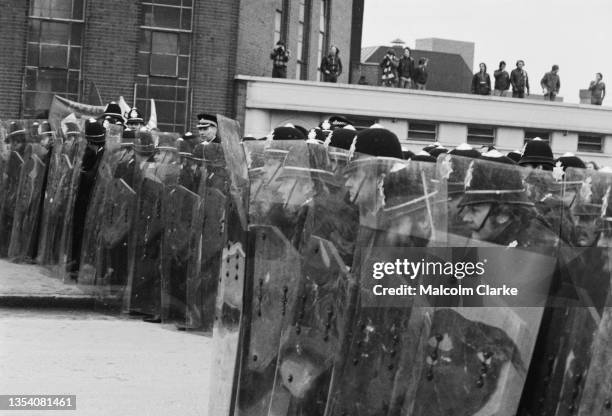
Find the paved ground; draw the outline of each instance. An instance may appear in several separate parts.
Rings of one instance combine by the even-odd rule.
[[[73,284],[65,284],[58,278],[56,278],[51,270],[35,265],[25,265],[12,263],[4,260],[0,260],[0,296],[81,296],[85,295],[83,288]]]
[[[77,411],[28,412],[0,411],[0,415],[30,414],[75,415],[202,416],[207,414],[211,338],[177,331],[155,324],[86,312],[73,312],[54,309],[25,310],[10,308],[0,310],[0,394],[77,394]]]

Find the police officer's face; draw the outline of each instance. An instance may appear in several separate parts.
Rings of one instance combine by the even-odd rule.
[[[212,125],[206,125],[198,128],[199,134],[200,139],[205,142],[209,142],[213,141],[216,137],[217,133],[217,127],[216,127]]]
[[[492,207],[491,204],[477,204],[475,205],[469,205],[464,208],[461,213],[463,220],[472,232],[472,237],[484,241],[488,241],[495,235],[497,227],[492,216],[489,215]]]
[[[345,185],[349,192],[350,200],[354,203],[360,203],[361,201],[365,201],[368,196],[372,198],[373,197],[372,190],[367,188],[372,188],[367,184],[372,181],[366,180],[367,173],[365,169],[357,169],[347,174]]]
[[[595,246],[600,236],[600,232],[598,230],[598,218],[594,216],[575,216],[574,219],[576,226],[575,225],[576,237],[576,245],[580,247],[590,247]]]

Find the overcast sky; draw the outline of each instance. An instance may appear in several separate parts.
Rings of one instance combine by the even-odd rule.
[[[578,91],[587,87],[596,72],[603,72],[605,82],[612,88],[612,0],[429,0],[425,1],[405,0],[365,0],[363,46],[389,45],[392,40],[399,37],[413,48],[416,39],[434,37],[475,42],[475,69],[479,62],[485,62],[491,75],[501,59],[506,61],[509,69],[514,68],[517,59],[524,59],[529,74],[532,93],[541,94],[540,79],[554,63],[560,65],[561,89],[560,94],[566,102],[579,102]]]

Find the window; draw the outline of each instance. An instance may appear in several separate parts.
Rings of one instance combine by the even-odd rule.
[[[409,122],[408,139],[411,140],[428,141],[435,142],[437,138],[437,124],[433,123],[421,122]]]
[[[277,9],[275,13],[274,28],[274,44],[276,45],[277,42],[281,40],[282,36],[282,27],[283,15],[282,10]]]
[[[550,144],[550,136],[551,136],[550,132],[545,131],[533,130],[526,130],[525,132],[524,139],[524,143],[527,143],[528,141],[537,137]]]
[[[296,79],[304,80],[308,79],[308,40],[309,32],[308,28],[309,24],[310,8],[310,0],[300,0],[299,11],[298,39],[297,50],[297,62]]]
[[[468,128],[467,143],[475,145],[494,145],[495,141],[495,129],[491,127],[473,126],[469,126]]]
[[[320,65],[328,43],[327,35],[328,33],[328,0],[320,0],[320,11],[318,43],[318,50],[317,61]],[[319,80],[321,80],[322,76],[321,72],[319,70]]]
[[[138,58],[138,79],[136,87],[136,106],[146,114],[150,114],[150,99],[155,99],[158,121],[158,127],[163,131],[185,132],[187,126],[188,104],[192,31],[192,12],[193,0],[156,0],[143,2],[144,16],[141,28]]]
[[[603,152],[603,137],[595,135],[578,135],[578,143],[577,150],[580,152]]]
[[[174,30],[182,30],[191,31],[192,23],[192,12],[193,0],[151,0],[143,2],[144,26],[154,28],[164,28]]]
[[[78,101],[81,73],[81,57],[83,30],[83,14],[84,0],[32,0],[28,22],[28,35],[26,61],[23,84],[23,117],[47,118],[51,100],[55,94]]]

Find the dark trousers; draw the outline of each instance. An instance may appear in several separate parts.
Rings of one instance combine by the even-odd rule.
[[[274,66],[273,68],[272,77],[275,78],[287,78],[287,68],[284,66]]]
[[[544,95],[544,99],[550,101],[555,101],[556,93],[557,92],[550,92],[545,94]]]
[[[513,90],[512,93],[512,97],[515,98],[524,98],[525,96],[525,91],[523,90]]]

